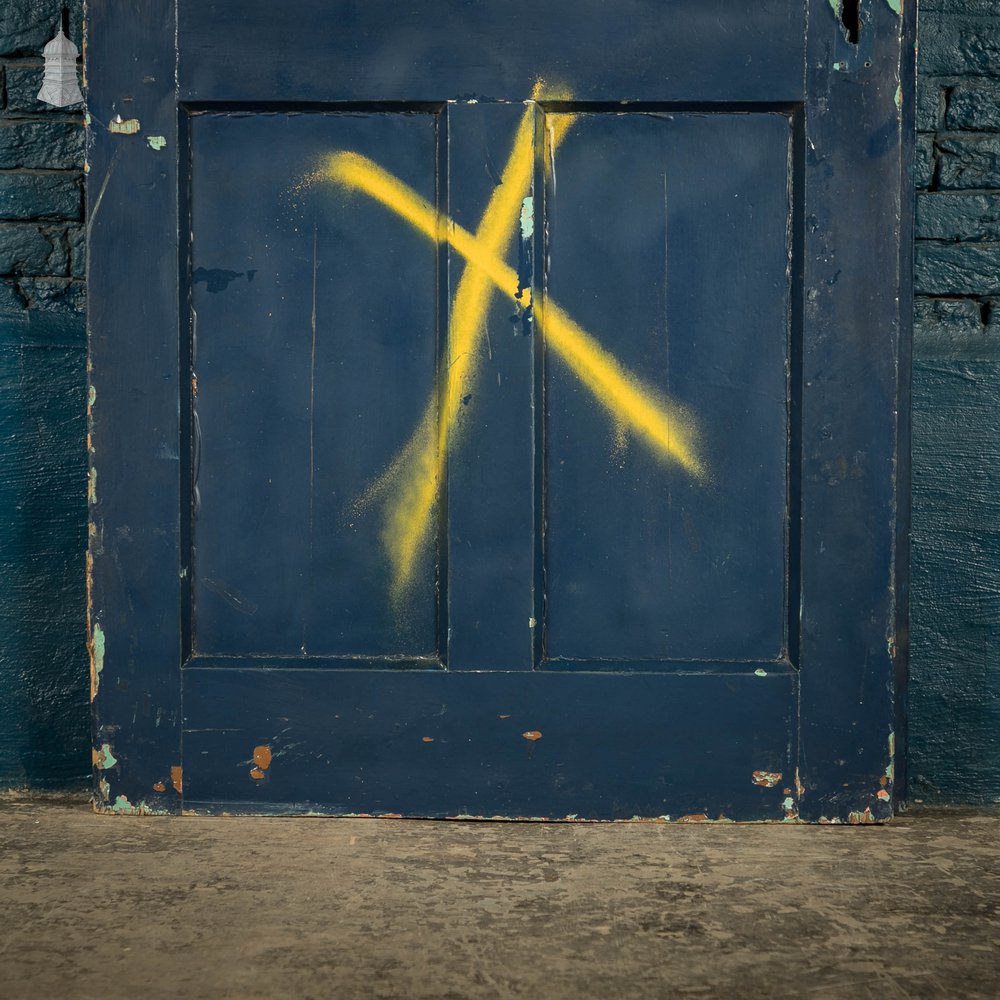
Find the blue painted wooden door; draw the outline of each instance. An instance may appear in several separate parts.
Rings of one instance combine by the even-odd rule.
[[[530,817],[874,820],[890,814],[901,640],[901,355],[902,252],[908,21],[882,0],[863,5],[859,34],[829,2],[733,5],[722,0],[384,3],[155,2],[125,16],[106,0],[91,4],[91,634],[98,803],[109,809]]]

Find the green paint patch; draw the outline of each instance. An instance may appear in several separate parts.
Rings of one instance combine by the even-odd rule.
[[[108,131],[113,134],[126,135],[135,135],[139,133],[141,126],[139,120],[134,118],[123,120],[120,114],[108,124]]]
[[[762,668],[757,668],[754,673],[758,677],[764,677],[768,676],[767,671]]]
[[[533,238],[534,229],[533,200],[531,196],[523,198],[520,214],[520,223],[521,237],[523,241],[529,241]]]
[[[96,391],[95,386],[91,385],[88,390],[88,405],[92,407],[96,400]]]
[[[100,769],[105,770],[115,767],[118,763],[117,758],[113,755],[112,749],[108,743],[103,743],[99,751],[94,752],[94,762],[96,767]]]
[[[147,143],[152,150],[161,151],[166,145],[166,140],[164,136],[160,135],[147,136]]]
[[[142,800],[134,804],[124,795],[118,795],[112,804],[108,805],[108,811],[120,815],[144,816],[149,815],[167,815],[167,810],[154,807]]]
[[[838,19],[838,21],[841,17],[842,13],[843,0],[828,0],[830,6]]]
[[[901,16],[903,11],[903,0],[886,0],[889,6],[896,14]]]
[[[91,644],[92,650],[92,676],[93,682],[92,699],[97,694],[104,665],[105,649],[105,636],[99,623],[95,623],[93,627]]]

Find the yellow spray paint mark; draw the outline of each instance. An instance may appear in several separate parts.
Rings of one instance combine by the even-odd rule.
[[[516,133],[511,155],[475,235],[441,215],[424,198],[368,158],[347,150],[329,156],[321,173],[328,180],[368,196],[392,210],[430,240],[448,244],[468,262],[456,291],[451,312],[448,365],[438,400],[431,400],[410,441],[367,493],[368,500],[390,491],[384,539],[393,567],[393,600],[399,602],[411,581],[417,557],[429,541],[448,448],[461,408],[475,377],[485,317],[492,294],[497,289],[521,307],[530,305],[530,290],[521,289],[517,273],[502,260],[519,226],[526,228],[525,199],[529,194],[534,163],[533,108],[530,101]],[[705,479],[706,471],[696,452],[694,423],[684,411],[644,385],[553,302],[535,302],[533,315],[547,342],[607,410],[613,420],[646,441],[655,453],[678,462],[695,479]],[[573,115],[556,115],[549,129],[546,162],[573,122]],[[531,101],[539,99],[540,89],[536,85]]]
[[[383,492],[390,492],[383,540],[393,565],[392,601],[398,605],[412,579],[417,558],[430,542],[450,439],[454,437],[463,399],[472,392],[481,355],[480,346],[495,281],[481,267],[466,267],[457,286],[450,314],[447,370],[438,396],[431,398],[413,435],[389,469],[368,492],[368,499]],[[543,85],[538,82],[518,126],[511,153],[473,239],[483,255],[491,258],[507,252],[519,224],[524,230],[534,164],[534,102],[541,98]],[[351,153],[339,153],[329,159],[325,173],[329,179],[370,194],[401,215],[436,242],[447,242],[449,224],[427,202],[364,157]],[[571,124],[571,116],[564,116],[551,141],[560,142]],[[516,276],[512,287],[514,300],[522,307],[529,305],[527,289],[518,294]],[[549,99],[568,99],[568,94],[552,92],[545,94]],[[375,181],[377,192],[366,188],[365,181]]]

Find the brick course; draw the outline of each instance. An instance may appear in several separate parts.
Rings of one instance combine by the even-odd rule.
[[[54,33],[62,7],[43,0],[3,0],[0,12],[0,311],[33,310],[82,313],[85,309],[83,218],[84,123],[82,105],[56,110],[36,100],[43,73],[41,50]],[[81,0],[70,3],[70,38],[81,47]]]

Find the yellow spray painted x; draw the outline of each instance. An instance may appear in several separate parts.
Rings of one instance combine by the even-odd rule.
[[[337,152],[326,162],[324,173],[329,180],[366,194],[391,209],[434,242],[450,244],[468,263],[456,290],[450,316],[448,361],[439,401],[431,399],[413,436],[376,486],[376,491],[391,490],[383,539],[393,567],[393,599],[398,603],[411,581],[418,554],[430,540],[449,443],[461,406],[474,378],[481,353],[480,343],[491,296],[496,289],[523,306],[527,291],[519,291],[518,274],[502,260],[513,239],[523,201],[530,191],[534,160],[532,103],[541,97],[537,84],[516,133],[511,154],[475,235],[446,218],[411,189],[366,157],[350,152]],[[553,302],[538,301],[533,304],[534,318],[548,345],[568,365],[616,421],[630,428],[660,456],[676,461],[695,478],[704,478],[705,469],[695,450],[692,420],[628,372],[590,335]],[[548,138],[552,149],[566,135],[574,116],[555,114]]]

